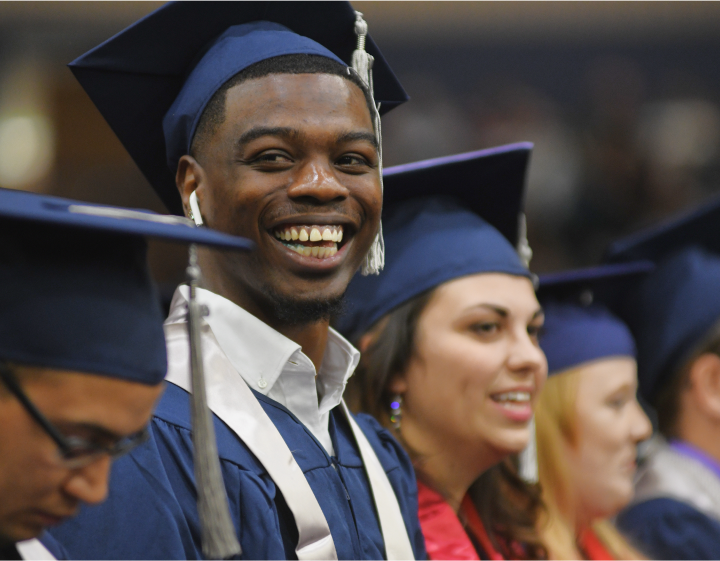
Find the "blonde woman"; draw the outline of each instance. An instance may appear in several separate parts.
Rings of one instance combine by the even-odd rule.
[[[540,397],[536,411],[539,476],[547,512],[541,520],[540,531],[551,559],[636,559],[644,557],[622,537],[609,520],[631,501],[633,494],[633,479],[636,469],[636,445],[651,435],[651,424],[637,401],[637,372],[634,341],[627,327],[598,301],[609,297],[652,267],[642,262],[560,274],[542,278],[539,295],[546,315],[545,331],[540,343],[547,356],[550,376]]]

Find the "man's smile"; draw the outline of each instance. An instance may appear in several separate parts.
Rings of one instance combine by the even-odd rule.
[[[302,256],[323,259],[335,256],[343,239],[343,225],[327,225],[285,224],[273,229],[274,236],[288,248]]]

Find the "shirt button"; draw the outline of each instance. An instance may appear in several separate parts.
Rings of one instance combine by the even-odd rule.
[[[263,389],[267,387],[267,381],[263,379],[259,379],[257,383],[260,388]]]

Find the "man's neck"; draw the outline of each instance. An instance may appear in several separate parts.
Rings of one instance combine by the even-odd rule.
[[[301,346],[304,354],[311,360],[315,367],[316,373],[320,370],[327,343],[329,327],[329,319],[311,323],[289,325],[281,321],[272,313],[271,306],[264,306],[255,298],[239,287],[238,283],[226,281],[226,275],[214,274],[213,267],[210,263],[201,262],[201,268],[203,272],[203,288],[221,296],[229,300],[237,305],[286,337]]]

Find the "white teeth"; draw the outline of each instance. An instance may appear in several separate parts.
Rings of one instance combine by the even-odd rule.
[[[310,247],[304,246],[300,244],[286,244],[286,247],[301,255],[316,257],[320,259],[327,258],[334,256],[338,251],[336,246],[328,247],[322,247],[318,246]]]
[[[343,236],[343,232],[341,229],[338,233],[337,241],[338,243],[342,241]]]
[[[332,231],[328,228],[325,228],[322,234],[322,240],[327,241],[333,241],[333,235]]]
[[[499,394],[493,397],[494,400],[500,402],[529,402],[531,398],[531,394],[528,392],[505,392],[507,393]]]
[[[274,234],[277,239],[281,239],[281,233],[279,231],[275,231],[275,233]]]
[[[290,241],[292,238],[291,232],[289,231],[285,231],[285,239],[286,241]]]
[[[304,242],[309,240],[309,237],[306,229],[302,229],[299,233],[299,241]]]
[[[335,242],[339,241],[337,240],[338,234],[337,230],[333,230],[332,233],[331,237],[331,241]]]
[[[290,232],[291,232],[291,239],[293,240],[297,240],[299,236],[297,229],[293,227]]]
[[[322,236],[320,232],[317,228],[312,228],[309,238],[311,242],[321,241],[322,240]]]

